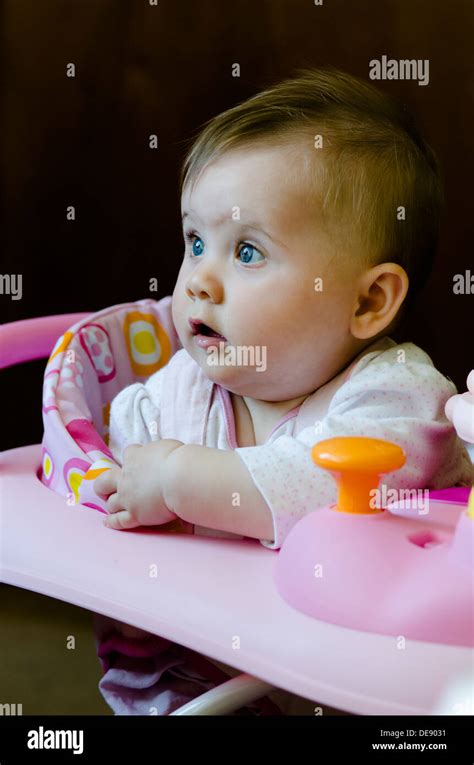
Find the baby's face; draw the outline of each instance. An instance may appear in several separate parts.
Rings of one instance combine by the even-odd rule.
[[[182,199],[183,231],[188,238],[184,258],[173,295],[173,319],[182,344],[210,379],[237,394],[268,401],[285,401],[310,393],[337,373],[355,342],[348,329],[355,298],[355,282],[358,274],[357,259],[339,251],[321,225],[317,204],[306,177],[303,146],[295,147],[268,146],[232,150],[208,166],[193,189],[185,188]],[[189,324],[191,319],[199,319],[225,338],[219,365],[211,365],[211,356],[216,354],[217,345],[208,349]],[[258,365],[263,369],[262,358],[266,360],[266,371],[258,371]],[[234,365],[228,346],[234,346]],[[253,356],[247,351],[238,349],[253,347]]]

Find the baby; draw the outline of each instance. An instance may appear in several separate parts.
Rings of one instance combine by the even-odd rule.
[[[95,489],[109,496],[107,525],[119,529],[167,522],[176,516],[198,526],[259,539],[268,547],[278,550],[291,527],[306,513],[335,499],[333,479],[311,463],[310,448],[316,441],[339,435],[370,436],[394,441],[406,450],[406,466],[385,481],[395,488],[438,488],[471,481],[470,460],[444,414],[444,403],[456,390],[421,349],[410,343],[398,345],[388,336],[402,316],[403,306],[427,278],[435,248],[441,190],[435,159],[404,111],[376,89],[341,72],[309,70],[254,97],[211,120],[192,148],[183,168],[182,212],[186,249],[173,295],[172,314],[183,348],[145,384],[130,385],[111,402],[110,449],[122,466],[97,478]],[[173,432],[160,432],[163,386],[178,415]],[[200,439],[191,437],[190,426],[200,399]],[[133,442],[149,445],[126,450]]]
[[[212,119],[198,137],[185,160],[182,175],[182,210],[185,251],[172,300],[172,317],[183,348],[145,383],[128,386],[111,403],[109,446],[120,465],[95,480],[96,491],[108,497],[106,525],[117,530],[164,523],[176,518],[194,525],[195,532],[257,539],[267,548],[278,550],[294,524],[307,513],[337,499],[333,478],[312,463],[310,451],[315,442],[335,436],[369,436],[395,442],[406,451],[406,466],[383,479],[388,488],[436,488],[471,483],[471,460],[444,413],[444,404],[457,390],[435,367],[427,354],[411,342],[398,344],[390,337],[429,275],[436,246],[442,191],[436,160],[406,111],[372,86],[343,73],[328,69],[304,71]]]

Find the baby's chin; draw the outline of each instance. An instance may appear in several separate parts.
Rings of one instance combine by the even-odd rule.
[[[253,375],[255,370],[244,369],[236,365],[214,364],[215,357],[210,354],[203,353],[197,360],[202,370],[208,379],[223,386],[235,393],[239,393],[241,388]]]
[[[269,376],[263,367],[262,359],[258,361],[262,371],[258,371],[257,366],[240,365],[231,362],[235,361],[229,355],[219,354],[218,349],[214,351],[187,347],[188,351],[210,381],[220,385],[229,391],[238,395],[252,396],[256,394],[262,381]],[[265,379],[265,383],[269,382]]]

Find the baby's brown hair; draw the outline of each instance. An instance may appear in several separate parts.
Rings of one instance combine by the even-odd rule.
[[[315,69],[298,69],[294,75],[214,117],[203,125],[186,156],[181,171],[181,190],[189,184],[193,185],[208,164],[230,150],[269,141],[289,145],[302,139],[322,162],[313,163],[308,152],[314,188],[327,228],[346,248],[359,250],[367,266],[385,262],[396,262],[404,268],[411,284],[403,309],[409,308],[430,274],[436,250],[443,194],[439,166],[433,151],[421,136],[412,116],[404,105],[360,79],[330,67]]]

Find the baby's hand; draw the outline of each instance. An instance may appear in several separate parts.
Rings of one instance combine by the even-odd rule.
[[[122,468],[115,466],[98,477],[94,483],[94,489],[98,494],[108,496],[107,507],[110,515],[105,518],[104,525],[117,529],[128,529],[143,525],[159,525],[167,523],[177,517],[175,513],[169,511],[164,501],[163,494],[165,460],[172,451],[182,445],[182,442],[171,439],[164,439],[145,445],[130,445],[124,451]]]

